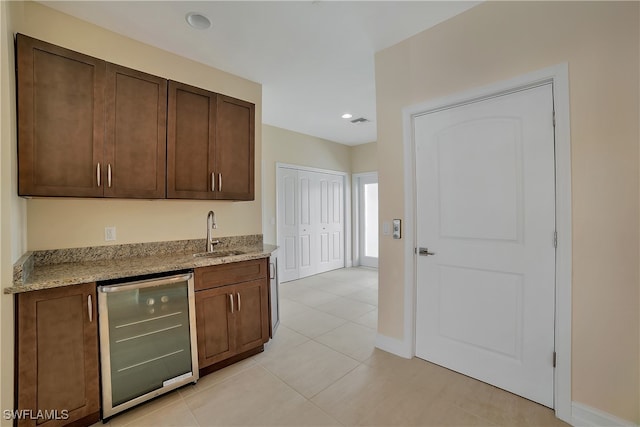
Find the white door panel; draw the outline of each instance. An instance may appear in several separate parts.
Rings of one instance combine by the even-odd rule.
[[[548,406],[553,407],[553,381],[555,254],[553,235],[555,227],[554,141],[552,121],[552,93],[551,84],[416,117],[414,123],[416,153],[417,241],[436,255],[417,258],[416,355],[508,390]]]
[[[300,212],[298,233],[299,237],[299,257],[300,261],[299,268],[299,277],[305,277],[311,275],[316,274],[318,270],[318,263],[319,251],[317,247],[319,239],[318,233],[317,218],[319,204],[317,196],[317,185],[314,172],[298,171],[299,211]]]
[[[298,177],[297,171],[290,169],[278,168],[278,216],[277,220],[278,226],[278,240],[281,247],[281,261],[278,267],[281,281],[287,281],[299,278],[298,259],[298,217],[297,188]]]

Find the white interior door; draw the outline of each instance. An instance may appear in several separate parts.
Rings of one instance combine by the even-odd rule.
[[[305,277],[311,275],[316,274],[318,270],[318,260],[319,256],[318,251],[319,225],[317,221],[319,205],[317,178],[313,172],[299,170],[298,173],[298,204],[299,208],[298,239],[298,255],[299,277]]]
[[[277,168],[277,174],[278,196],[278,213],[277,217],[278,235],[278,243],[280,247],[280,261],[278,267],[281,281],[288,281],[297,279],[299,276],[298,259],[298,231],[299,227],[298,216],[298,174],[297,170],[285,168]]]
[[[378,183],[377,172],[371,174],[363,175],[357,178],[358,193],[358,244],[359,264],[365,266],[374,268],[378,267],[379,226],[378,215]]]
[[[552,86],[549,84],[419,116],[414,119],[416,158],[417,243],[433,255],[417,257],[416,356],[425,359],[497,386],[553,408],[553,370],[555,279],[555,206],[553,104]]]
[[[327,260],[326,264],[321,266],[321,271],[327,271],[345,267],[344,254],[344,176],[329,174],[324,174],[320,177],[321,183],[321,201],[326,204],[321,210],[321,219],[320,223],[321,233],[326,233],[327,237],[327,252],[326,250]]]

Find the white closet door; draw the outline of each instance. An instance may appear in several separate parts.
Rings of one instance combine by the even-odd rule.
[[[278,196],[278,244],[281,248],[280,271],[280,281],[284,282],[343,267],[345,266],[344,255],[344,176],[284,167],[278,167],[277,174]]]
[[[279,273],[280,281],[284,282],[300,278],[299,272],[298,253],[298,230],[299,226],[298,217],[298,171],[294,169],[282,168],[278,168],[278,243],[280,247]]]
[[[317,180],[319,192],[318,197],[319,206],[318,225],[319,230],[318,247],[319,251],[318,272],[323,272],[344,267],[344,205],[343,201],[344,181],[343,177],[338,175],[318,173]]]
[[[319,223],[318,230],[318,246],[319,250],[318,271],[323,272],[330,270],[330,259],[331,261],[330,249],[331,245],[330,240],[331,234],[329,225],[331,214],[331,196],[330,191],[331,187],[330,174],[316,174],[318,191],[317,196],[319,204],[318,219]]]
[[[299,277],[305,277],[311,275],[316,274],[318,270],[318,261],[319,256],[317,246],[319,228],[317,219],[319,206],[318,199],[318,186],[316,174],[317,173],[299,170],[298,173],[298,204],[299,208],[298,237],[298,243]]]
[[[328,218],[327,229],[329,237],[329,260],[328,269],[337,269],[345,266],[344,259],[344,176],[328,175],[327,179],[328,185],[329,213]]]

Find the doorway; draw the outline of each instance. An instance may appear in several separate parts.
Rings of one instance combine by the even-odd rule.
[[[354,210],[356,217],[356,232],[357,254],[356,258],[359,265],[372,268],[378,268],[378,245],[379,231],[378,208],[378,177],[376,172],[369,173],[354,174],[353,179],[355,188],[354,191],[354,199],[355,205]]]
[[[416,180],[416,230],[419,249],[416,264],[416,355],[553,408],[554,392],[555,224],[553,86],[550,83],[417,116],[414,120]]]
[[[452,94],[403,108],[404,135],[403,152],[405,168],[403,173],[404,201],[404,234],[406,238],[403,246],[404,262],[404,307],[415,307],[404,311],[403,318],[404,339],[398,340],[379,334],[376,343],[377,347],[401,356],[410,358],[416,355],[415,345],[416,333],[416,269],[418,244],[416,234],[416,189],[415,152],[413,132],[414,118],[429,112],[439,111],[498,96],[549,83],[553,83],[553,95],[555,131],[555,184],[556,234],[554,238],[556,247],[555,328],[554,408],[557,418],[572,423],[572,351],[571,347],[572,291],[572,232],[571,149],[569,75],[568,64],[565,62],[502,81]]]

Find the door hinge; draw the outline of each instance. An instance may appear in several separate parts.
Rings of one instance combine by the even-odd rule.
[[[558,235],[557,231],[554,231],[553,240],[554,249],[555,248],[557,248],[558,240]]]
[[[557,363],[557,354],[554,350],[553,355],[553,368],[555,368]]]
[[[554,129],[556,125],[556,117],[555,110],[553,110],[552,113],[552,122]]]

